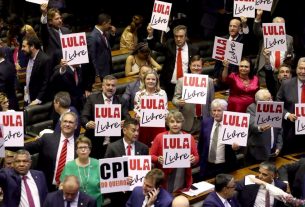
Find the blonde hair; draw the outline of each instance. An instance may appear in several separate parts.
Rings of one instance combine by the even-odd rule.
[[[140,90],[142,90],[146,89],[145,80],[148,75],[151,74],[155,75],[156,79],[156,84],[155,88],[156,86],[156,91],[159,92],[161,90],[160,85],[159,76],[156,71],[152,69],[152,70],[147,71],[144,76],[143,79],[143,83],[144,84],[140,85]]]

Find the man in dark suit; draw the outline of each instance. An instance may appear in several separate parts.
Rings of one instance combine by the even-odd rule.
[[[283,202],[280,201],[275,199],[274,197],[270,195],[268,196],[269,192],[262,186],[258,184],[249,185],[245,185],[245,180],[239,181],[236,187],[236,191],[238,192],[238,197],[237,197],[239,202],[242,207],[265,206],[276,207],[280,207],[285,206]],[[276,178],[277,169],[276,169],[275,165],[269,162],[265,161],[265,162],[261,163],[259,167],[259,173],[258,178],[263,181],[267,183],[271,184],[285,191],[287,190],[287,184],[281,181]]]
[[[270,158],[278,156],[281,150],[283,145],[282,134],[282,128],[274,128],[269,124],[265,124],[257,125],[255,121],[256,113],[257,101],[271,101],[272,99],[270,92],[266,89],[260,89],[255,95],[255,102],[248,106],[247,111],[250,115],[249,132],[247,146],[247,154],[246,159],[247,163],[252,164],[258,163],[269,160]]]
[[[148,155],[148,146],[138,141],[137,141],[139,133],[139,124],[137,120],[135,119],[127,119],[124,121],[123,128],[123,134],[124,134],[123,138],[109,144],[108,146],[105,154],[105,158],[121,157],[126,155],[131,156],[144,155]],[[116,192],[118,193],[113,193],[109,194],[109,195],[111,199],[111,204],[112,206],[121,207],[125,207],[125,205],[130,195],[130,192]],[[121,199],[116,199],[119,197]]]
[[[47,4],[41,4],[40,8],[41,10],[42,15],[41,20],[41,36],[43,44],[43,48],[47,55],[48,54],[52,59],[52,63],[51,65],[52,69],[55,65],[59,64],[60,61],[63,57],[61,45],[60,35],[63,34],[69,34],[70,30],[67,28],[63,26],[62,18],[59,10],[55,8],[50,8],[52,9],[47,10]]]
[[[305,57],[301,57],[298,62],[296,72],[297,76],[287,80],[283,81],[279,90],[277,96],[276,100],[284,102],[283,123],[283,149],[284,153],[289,153],[303,151],[303,148],[305,140],[303,135],[295,135],[295,120],[297,120],[297,117],[295,113],[295,103],[305,103],[305,97],[302,96],[302,90],[305,90],[302,83],[305,83]]]
[[[305,172],[305,158],[301,158],[300,160],[294,163],[284,165],[278,169],[280,179],[284,181],[285,182],[289,182],[291,192],[294,197],[298,198],[305,199],[305,176],[304,178]]]
[[[165,61],[162,69],[160,73],[160,80],[161,86],[163,86],[167,94],[169,100],[172,100],[174,92],[177,81],[180,78],[177,69],[177,62],[179,51],[180,49],[181,53],[182,77],[184,73],[187,73],[189,64],[189,58],[199,53],[199,50],[187,42],[187,27],[183,25],[177,25],[173,30],[174,35],[174,39],[170,39],[166,42],[164,46],[158,48],[158,43],[153,36],[153,30],[149,25],[147,29],[148,33],[148,37],[147,40],[150,48],[154,50],[162,52],[165,56]]]
[[[31,157],[28,151],[24,150],[18,150],[14,156],[13,168],[4,168],[0,170],[0,185],[3,191],[3,207],[9,207],[30,206],[28,207],[37,206],[42,206],[48,192],[47,186],[44,174],[40,171],[30,170],[31,164]]]
[[[202,120],[200,136],[198,146],[198,150],[200,157],[200,173],[201,177],[205,178],[209,178],[213,177],[222,172],[229,172],[233,170],[236,165],[236,156],[234,150],[237,150],[239,147],[235,142],[232,146],[228,145],[220,144],[221,137],[219,133],[222,123],[223,111],[227,110],[227,102],[222,99],[214,99],[211,104],[212,117],[206,117]],[[217,128],[218,124],[218,131],[216,134],[215,132]]]
[[[40,40],[35,36],[26,36],[23,41],[22,46],[22,51],[30,58],[28,64],[26,71],[26,83],[25,90],[24,99],[27,104],[32,105],[40,104],[46,101],[49,97],[47,96],[48,84],[51,71],[50,59],[41,49]]]
[[[211,192],[204,201],[203,206],[204,207],[225,207],[229,206],[234,207],[239,207],[239,205],[235,197],[234,198],[235,182],[233,176],[228,174],[218,174],[215,178],[215,191]]]
[[[111,47],[114,43],[116,28],[111,25],[111,17],[107,14],[100,14],[98,17],[97,24],[93,30],[88,37],[88,50],[90,62],[92,63],[94,68],[96,77],[95,82],[99,82],[103,80],[103,77],[112,73],[112,62]],[[107,33],[110,32],[110,34]]]
[[[121,100],[118,96],[114,95],[116,91],[116,86],[117,80],[113,75],[108,75],[104,77],[102,85],[102,93],[96,93],[92,94],[88,97],[83,109],[81,116],[81,123],[84,128],[86,128],[85,136],[91,139],[92,145],[91,157],[99,159],[103,158],[108,144],[115,141],[119,139],[120,137],[105,137],[94,137],[95,123],[94,119],[95,109],[95,104],[121,104]],[[126,118],[130,117],[127,107],[123,104],[121,108],[121,116],[123,120]]]
[[[147,173],[144,179],[143,185],[141,188],[140,186],[135,188],[134,189],[126,204],[126,207],[140,207],[144,206],[149,207],[153,206],[156,207],[171,207],[172,199],[173,199],[171,194],[161,187],[164,178],[164,174],[162,170],[155,168],[153,169]]]
[[[75,147],[74,140],[75,142],[74,132],[77,127],[77,115],[72,112],[67,112],[62,116],[61,125],[61,134],[52,133],[50,134],[46,133],[40,138],[32,142],[26,143],[24,147],[32,154],[38,153],[39,155],[37,163],[37,168],[45,173],[47,179],[48,189],[51,191],[55,189],[55,186],[59,184],[59,178],[62,170],[59,164],[60,159],[64,146],[67,140],[66,155],[66,159],[64,163],[75,159]]]
[[[61,207],[67,206],[66,207],[70,206],[87,207],[97,207],[96,201],[91,197],[83,192],[79,191],[80,185],[79,181],[77,177],[73,175],[70,175],[66,176],[63,182],[62,190],[55,191],[48,194],[44,203],[43,207],[52,207],[56,206]]]

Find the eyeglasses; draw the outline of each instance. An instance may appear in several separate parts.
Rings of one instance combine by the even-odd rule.
[[[89,150],[89,147],[87,146],[83,146],[81,147],[77,147],[77,149],[82,150]]]

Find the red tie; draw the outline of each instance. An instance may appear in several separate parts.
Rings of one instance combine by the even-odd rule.
[[[60,183],[60,177],[66,162],[67,152],[67,143],[69,142],[67,138],[66,140],[65,138],[63,146],[61,151],[59,160],[56,173],[55,178],[56,183],[59,185]]]
[[[128,143],[127,150],[127,155],[130,156],[131,154],[131,150],[132,146],[129,144]]]
[[[266,190],[265,199],[265,207],[270,207],[270,194],[268,190]]]
[[[301,99],[301,103],[305,103],[305,84],[302,85]]]
[[[181,77],[183,77],[182,62],[182,56],[181,54],[182,48],[178,48],[177,63],[177,80]]]
[[[202,105],[200,104],[196,104],[196,117],[201,117],[202,115]]]
[[[22,180],[24,181],[25,191],[26,189],[26,194],[28,199],[29,207],[35,207],[35,206],[32,194],[29,186],[27,182],[27,178],[29,178],[25,175],[26,176],[22,176]]]
[[[77,69],[75,67],[74,69],[74,77],[76,85],[78,85],[79,80],[78,77]]]
[[[280,51],[275,51],[275,68],[278,69],[279,69],[280,63],[281,65],[281,55]]]

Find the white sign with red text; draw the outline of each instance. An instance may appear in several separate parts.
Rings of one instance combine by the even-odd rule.
[[[209,79],[207,75],[195,74],[184,74],[183,78],[183,82],[182,99],[184,99],[186,103],[202,104],[206,104],[207,95],[208,87],[208,83]]]
[[[295,122],[295,134],[297,135],[301,135],[305,134],[305,105],[304,103],[302,104],[295,104],[295,115],[297,116],[297,120]]]
[[[212,58],[222,61],[224,60],[228,60],[228,62],[235,65],[239,65],[242,55],[243,48],[243,44],[235,41],[231,41],[224,38],[219,37],[215,36],[213,51]]]
[[[95,136],[121,136],[121,104],[95,104]]]
[[[37,4],[41,4],[39,5],[44,4],[48,4],[48,0],[27,0],[25,1]]]
[[[87,63],[89,62],[87,44],[85,31],[81,33],[64,34],[60,35],[61,43],[63,58],[65,60],[68,62],[68,65],[73,65]]]
[[[5,157],[5,146],[4,145],[5,143],[3,135],[3,128],[4,127],[0,126],[0,157]]]
[[[234,112],[227,111],[223,111],[223,116],[222,123],[219,135],[220,137],[220,143],[232,145],[233,143],[237,143],[240,146],[247,146],[248,132],[249,124],[250,114]]]
[[[24,146],[24,117],[23,119],[24,113],[22,112],[10,111],[8,112],[0,112],[0,124],[3,128],[3,135],[5,142],[5,147],[19,147]]]
[[[167,31],[170,14],[171,10],[172,4],[170,3],[159,1],[155,1],[154,4],[151,18],[150,23],[152,28],[155,29],[165,31]]]
[[[287,51],[287,44],[285,27],[285,23],[263,23],[262,25],[264,41],[264,47],[270,51]]]
[[[269,124],[273,127],[277,128],[281,128],[282,127],[282,123],[283,111],[284,103],[282,102],[262,101],[258,101],[257,104],[255,120],[255,122],[257,126],[265,124]]]
[[[163,168],[189,168],[191,165],[190,161],[191,149],[191,135],[189,134],[164,134],[163,137]]]
[[[256,0],[234,0],[233,17],[243,17],[254,18],[255,16],[255,8]]]
[[[258,9],[260,9],[266,11],[271,11],[273,0],[256,0],[255,8]]]
[[[145,127],[165,127],[166,108],[167,100],[166,101],[164,97],[156,96],[158,95],[155,95],[151,96],[142,96],[141,99],[141,105],[140,126]]]
[[[132,181],[130,185],[130,189],[128,190],[133,190],[135,187],[144,185],[143,184],[144,178],[146,175],[151,169],[152,168],[151,163],[151,156],[149,155],[143,155],[139,156],[128,156],[128,174],[131,178],[132,176]]]

